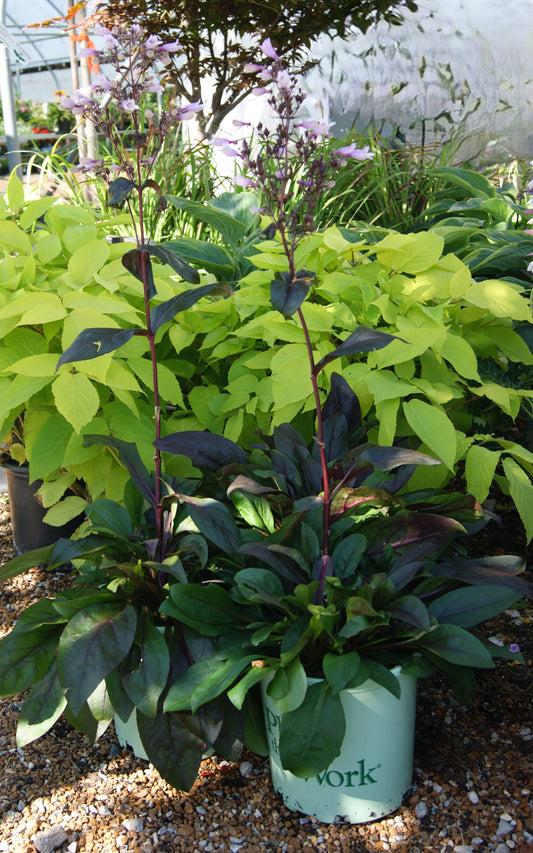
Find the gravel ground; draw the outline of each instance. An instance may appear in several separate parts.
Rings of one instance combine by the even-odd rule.
[[[531,601],[525,611],[510,611],[487,627],[487,634],[499,641],[519,643],[527,664],[502,664],[480,674],[477,700],[472,710],[461,706],[438,678],[420,683],[416,731],[414,784],[396,815],[365,826],[324,825],[286,809],[271,787],[267,763],[250,754],[235,765],[213,758],[203,762],[197,783],[189,794],[179,793],[166,784],[152,767],[118,746],[112,725],[94,747],[62,721],[46,736],[22,750],[14,745],[18,702],[0,700],[0,850],[15,853],[51,853],[52,849],[74,853],[195,853],[199,851],[244,851],[339,851],[343,853],[367,853],[390,850],[399,853],[483,853],[533,853],[533,605]],[[5,633],[22,608],[33,598],[52,594],[68,583],[68,577],[33,571],[4,585],[0,591],[1,633]],[[516,520],[511,513],[502,528],[478,544],[484,553],[498,553],[503,540],[509,552],[526,553]],[[0,560],[10,555],[9,510],[0,496]]]

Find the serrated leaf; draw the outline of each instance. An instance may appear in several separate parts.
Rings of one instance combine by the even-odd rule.
[[[480,445],[472,445],[467,452],[465,460],[465,472],[467,488],[477,499],[481,503],[487,498],[501,454],[499,451],[492,451]]]
[[[52,384],[52,390],[57,408],[60,413],[72,426],[76,433],[80,434],[81,429],[93,419],[100,405],[99,395],[91,380],[85,374],[66,372],[58,376]]]
[[[61,527],[76,518],[82,514],[87,504],[86,499],[74,495],[66,497],[48,510],[43,519],[44,523],[54,527]],[[84,519],[80,519],[80,523]]]
[[[85,434],[84,439],[83,446],[99,445],[103,445],[117,450],[121,462],[127,469],[135,485],[143,497],[148,501],[151,506],[155,506],[156,501],[155,496],[155,488],[152,477],[142,461],[136,445],[131,442],[126,442],[111,436]]]
[[[7,197],[10,210],[13,213],[17,213],[24,204],[25,199],[24,186],[17,174],[16,170],[11,172],[7,185]]]
[[[504,457],[503,462],[503,466],[505,474],[508,480],[510,494],[520,515],[526,531],[526,537],[528,544],[533,536],[533,486],[531,479],[521,466],[520,466],[512,459],[508,457]]]
[[[108,259],[110,254],[110,246],[102,239],[95,240],[86,242],[73,253],[68,263],[68,270],[73,279],[77,284],[84,285],[92,281],[98,272]]]
[[[456,431],[452,423],[443,411],[438,408],[418,399],[412,399],[403,403],[404,413],[408,423],[415,433],[430,450],[453,472],[457,449]]]

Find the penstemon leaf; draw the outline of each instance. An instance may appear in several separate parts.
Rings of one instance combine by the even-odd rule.
[[[314,274],[307,270],[301,270],[291,279],[290,274],[286,272],[281,272],[281,277],[271,281],[271,299],[273,307],[285,317],[290,317],[296,312],[307,297]]]
[[[56,367],[56,372],[62,364],[92,359],[118,349],[133,337],[140,330],[134,329],[106,328],[87,329],[81,332],[58,360]]]

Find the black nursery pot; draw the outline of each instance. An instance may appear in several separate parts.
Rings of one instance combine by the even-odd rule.
[[[30,484],[28,468],[16,466],[2,466],[5,473],[9,500],[14,549],[18,556],[31,550],[53,544],[60,538],[70,536],[83,520],[83,516],[74,519],[61,527],[51,526],[44,522],[44,516],[47,510],[41,506],[35,494],[43,482],[38,480]]]

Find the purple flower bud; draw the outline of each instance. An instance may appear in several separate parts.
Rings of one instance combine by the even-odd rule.
[[[88,47],[85,47],[80,49],[79,54],[82,57],[90,57],[95,56],[100,54],[101,53],[97,49]]]
[[[515,654],[520,653],[520,648],[518,644],[512,643],[509,647],[509,652]]]
[[[250,123],[249,122],[245,122],[235,119],[231,123],[236,127],[249,127]]]
[[[272,45],[270,38],[266,38],[261,45],[261,49],[264,54],[269,58],[279,63],[280,58]]]

